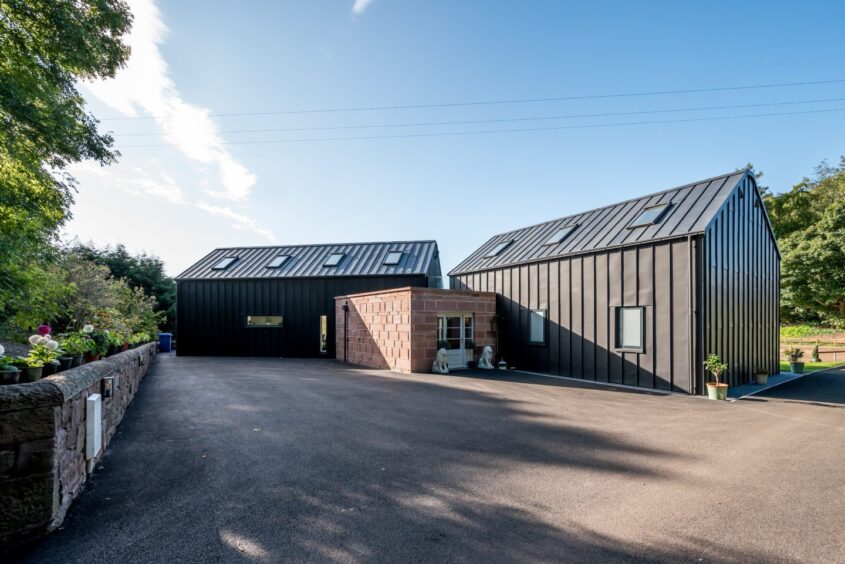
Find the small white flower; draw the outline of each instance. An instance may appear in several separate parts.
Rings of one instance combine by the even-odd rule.
[[[5,354],[5,349],[1,344],[0,346],[0,356],[4,356]]]
[[[89,324],[88,324],[84,326],[82,330],[84,333],[88,334],[92,333],[94,329],[93,325]]]
[[[55,352],[59,347],[59,343],[56,341],[52,340],[48,340],[45,344],[46,348],[51,352]]]
[[[42,337],[39,335],[35,334],[35,335],[30,336],[28,340],[31,345],[38,345],[41,341]]]

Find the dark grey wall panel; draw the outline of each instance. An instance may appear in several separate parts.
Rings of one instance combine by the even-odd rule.
[[[181,280],[177,282],[177,351],[178,355],[232,356],[319,357],[320,315],[328,315],[328,357],[334,357],[335,296],[409,286],[427,286],[427,276],[386,276],[303,279],[299,278],[268,280]],[[284,328],[246,328],[247,315],[283,315]]]
[[[501,344],[502,354],[510,364],[522,369],[593,380],[623,383],[646,388],[670,389],[681,392],[690,391],[690,297],[689,241],[647,243],[636,247],[602,252],[595,255],[568,257],[537,264],[524,265],[493,270],[492,280],[503,280],[494,290],[499,294],[499,312],[505,316],[507,330]],[[643,353],[623,352],[616,349],[615,307],[622,305],[643,306],[645,310],[645,348]],[[547,345],[529,345],[528,311],[536,308],[548,309]],[[451,277],[452,288],[479,290],[481,282],[477,272]]]
[[[774,238],[767,222],[763,205],[752,180],[747,179],[732,192],[707,228],[703,252],[703,277],[700,308],[705,314],[702,321],[703,347],[699,359],[709,352],[720,355],[729,365],[727,380],[731,386],[751,382],[758,367],[775,374],[779,372],[779,293],[780,259]]]

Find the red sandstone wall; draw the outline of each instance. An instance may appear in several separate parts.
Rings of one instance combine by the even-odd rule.
[[[349,338],[347,344],[346,359],[349,363],[376,368],[385,368],[402,372],[429,372],[436,354],[437,314],[447,312],[474,312],[476,357],[484,346],[495,347],[495,336],[492,330],[492,319],[495,314],[495,293],[471,292],[426,288],[402,288],[393,290],[366,293],[336,298],[336,357],[344,361],[344,343],[345,337],[343,304],[349,304],[348,325]]]

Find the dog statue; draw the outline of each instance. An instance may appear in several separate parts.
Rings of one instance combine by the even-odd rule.
[[[485,346],[481,354],[480,358],[478,362],[478,368],[491,370],[495,368],[492,362],[493,356],[493,352],[491,346]]]
[[[447,357],[447,352],[445,348],[440,348],[437,352],[435,360],[432,367],[432,372],[442,374],[448,374],[449,372]]]

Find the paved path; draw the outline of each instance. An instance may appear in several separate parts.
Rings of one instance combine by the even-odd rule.
[[[845,562],[845,411],[841,405],[842,373],[825,400],[791,397],[785,384],[768,395],[732,403],[677,396],[643,394],[536,377],[402,375],[346,368],[330,361],[181,358],[161,354],[84,494],[75,502],[63,528],[18,556],[27,562],[452,562]]]

